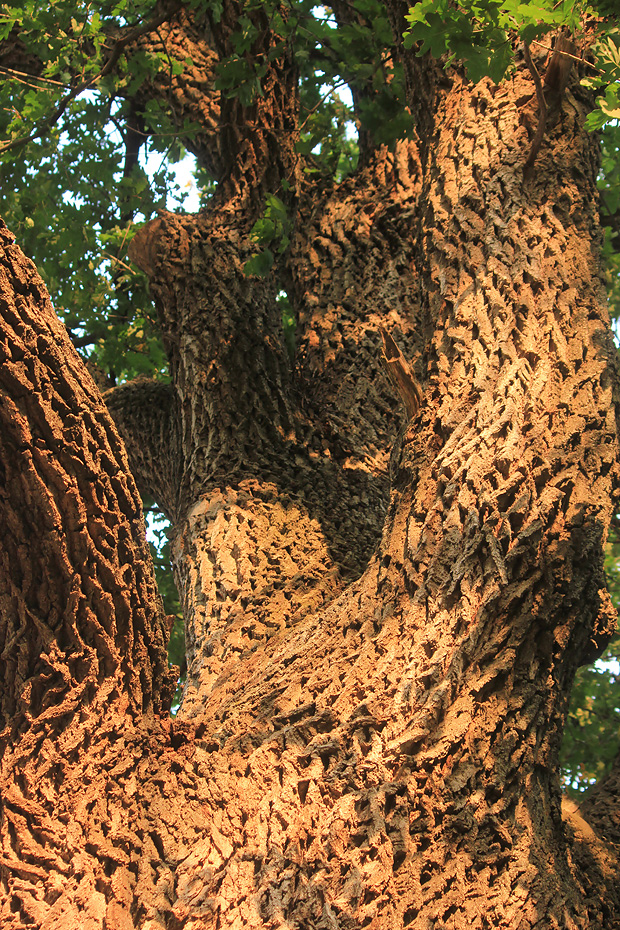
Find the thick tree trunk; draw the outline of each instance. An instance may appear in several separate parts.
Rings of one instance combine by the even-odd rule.
[[[158,734],[157,714],[167,711],[174,686],[166,665],[164,619],[147,548],[140,499],[129,474],[124,448],[99,394],[54,313],[42,282],[2,223],[0,262],[0,527],[0,641],[2,648],[0,699],[0,873],[1,877],[0,922],[3,927],[100,926],[106,912],[110,926],[134,926],[111,918],[122,910],[133,877],[119,866],[129,864],[130,833],[127,808],[110,787],[115,765],[133,770],[141,745],[149,748],[149,731]],[[101,889],[101,877],[107,874],[108,894]]]
[[[40,283],[5,232],[2,289],[1,443],[3,713],[0,840],[1,926],[192,928],[606,928],[620,927],[617,847],[618,800],[612,777],[581,813],[561,808],[557,753],[573,671],[604,646],[615,619],[604,584],[601,552],[618,486],[617,361],[599,283],[595,143],[585,134],[578,88],[564,103],[561,125],[544,141],[531,179],[522,177],[530,146],[518,104],[533,93],[527,68],[500,87],[438,72],[431,62],[407,59],[412,112],[420,113],[417,141],[367,152],[362,170],[340,185],[307,183],[287,134],[295,121],[295,72],[283,52],[250,115],[229,101],[221,159],[232,159],[213,207],[196,217],[162,216],[136,237],[133,255],[150,276],[171,361],[172,387],[133,385],[109,397],[139,482],[156,496],[171,518],[175,567],[188,627],[188,684],[179,720],[160,718],[168,697],[161,617],[125,455],[100,399],[56,323]],[[283,178],[289,182],[288,207],[296,222],[291,250],[267,279],[245,277],[252,223]],[[424,387],[422,408],[395,445],[388,509],[387,450],[403,416],[380,368],[380,324],[396,333]],[[296,367],[289,363],[276,299],[285,285],[299,317]],[[228,4],[213,43],[225,54],[235,6]]]
[[[230,201],[196,217],[158,219],[134,239],[133,257],[152,272],[152,284],[162,309],[162,326],[174,341],[175,381],[182,427],[183,482],[165,508],[172,515],[175,568],[186,620],[189,674],[183,708],[201,711],[212,683],[245,653],[331,599],[349,578],[359,576],[377,543],[387,508],[389,445],[401,420],[399,404],[381,370],[379,322],[399,330],[413,346],[415,278],[406,268],[411,245],[405,231],[408,210],[395,218],[397,209],[412,205],[416,192],[409,165],[409,146],[403,145],[394,159],[384,149],[355,181],[303,205],[294,245],[292,296],[299,318],[296,369],[290,372],[277,297],[278,279],[246,278],[242,267],[250,254],[238,231],[246,216]],[[153,463],[144,461],[141,420],[113,399],[115,413],[135,454],[133,464],[153,492]],[[180,239],[182,260],[168,261],[169,251]],[[373,290],[370,281],[382,276],[385,288]],[[229,220],[221,227],[223,209]]]

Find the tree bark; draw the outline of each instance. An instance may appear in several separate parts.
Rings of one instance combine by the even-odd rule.
[[[222,685],[241,657],[332,599],[352,577],[360,576],[378,540],[387,507],[389,446],[403,418],[381,369],[377,324],[382,320],[398,330],[410,350],[415,344],[416,275],[409,269],[410,243],[405,223],[417,195],[416,149],[403,142],[394,156],[380,148],[360,175],[343,184],[305,182],[291,132],[296,120],[296,70],[284,55],[267,74],[261,99],[244,110],[238,101],[223,103],[228,166],[212,207],[193,217],[162,216],[141,230],[132,242],[131,256],[149,275],[170,357],[181,425],[181,484],[162,504],[171,517],[174,567],[186,621],[188,681],[183,701],[184,714],[201,712],[215,682]],[[287,203],[294,226],[291,249],[267,279],[245,276],[244,265],[252,253],[251,226],[264,210],[264,193],[277,191]],[[142,487],[169,483],[152,458],[144,455],[145,434],[115,401],[114,413],[128,443],[132,464]],[[291,369],[277,296],[286,287],[298,318],[295,367]],[[222,56],[229,53],[229,23],[234,20],[234,7],[214,30]],[[381,290],[374,287],[378,275],[385,279]]]
[[[164,718],[170,683],[163,663],[163,622],[146,550],[137,497],[120,441],[97,392],[53,317],[40,281],[4,232],[1,398],[2,557],[3,731],[1,735],[0,912],[3,927],[226,928],[620,928],[615,775],[578,811],[562,806],[557,755],[573,672],[603,648],[616,620],[604,582],[602,548],[618,490],[617,361],[601,290],[596,205],[597,146],[582,128],[587,104],[574,80],[528,180],[522,175],[530,147],[519,108],[534,92],[523,61],[511,82],[472,84],[424,59],[405,58],[417,136],[394,151],[370,150],[360,171],[339,185],[305,179],[289,135],[296,120],[296,69],[283,51],[251,111],[229,103],[220,154],[231,162],[212,207],[194,218],[163,214],[136,237],[133,257],[149,275],[171,364],[172,388],[134,385],[109,397],[138,479],[171,515],[175,569],[187,624],[188,684],[178,719]],[[292,245],[265,279],[244,275],[253,221],[284,179],[293,228]],[[393,335],[423,387],[421,410],[408,422],[381,369],[380,325]],[[285,287],[298,319],[296,365],[286,352],[277,297]],[[229,4],[213,42],[225,56],[235,7]],[[399,434],[391,461],[392,491],[387,503],[388,446]],[[398,31],[403,5],[388,4]]]

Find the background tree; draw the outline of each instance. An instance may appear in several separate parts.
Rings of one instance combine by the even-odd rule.
[[[603,549],[618,490],[617,361],[604,300],[597,190],[601,148],[584,124],[613,115],[616,42],[606,34],[594,78],[585,64],[606,11],[483,3],[467,13],[447,4],[334,3],[323,20],[311,4],[226,3],[2,8],[2,38],[5,214],[42,266],[56,253],[47,278],[72,336],[106,389],[106,405],[53,313],[42,281],[3,226],[0,404],[2,721],[1,916],[6,927],[618,927],[616,766],[577,812],[561,805],[558,751],[576,669],[605,649],[617,617],[605,585]],[[176,681],[164,654],[170,626],[155,587],[131,465],[137,485],[170,519],[170,550],[186,629],[187,679],[177,719],[167,715]],[[147,144],[195,154],[206,195],[200,213],[153,212],[160,188],[149,186],[138,155]],[[423,388],[422,405],[406,419],[381,368],[381,327],[389,360],[407,356]],[[359,128],[356,146],[347,138],[345,107],[329,89],[347,82]],[[50,224],[49,203],[66,219],[85,206],[91,221],[75,236],[67,222]],[[608,224],[614,230],[613,166],[607,184]],[[145,278],[156,306],[145,303]]]

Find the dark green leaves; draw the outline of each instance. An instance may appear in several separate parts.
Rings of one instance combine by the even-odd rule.
[[[246,262],[243,269],[246,276],[254,275],[260,277],[265,277],[270,271],[274,262],[274,255],[270,248],[265,248],[264,250],[256,254]]]
[[[607,773],[617,752],[620,735],[620,679],[617,656],[611,653],[600,662],[578,671],[571,698],[571,704],[565,730],[561,759],[563,782],[572,793],[580,794]],[[606,661],[613,660],[613,671],[605,667]]]
[[[592,665],[580,668],[577,672],[572,692],[561,752],[561,766],[564,785],[573,793],[580,794],[608,772],[617,753],[620,736],[620,636],[618,632],[601,658]],[[608,588],[615,606],[620,606],[620,528],[617,517],[610,530],[610,540],[606,551],[605,568]]]
[[[528,43],[561,25],[576,24],[575,3],[522,3],[517,0],[475,0],[471,3],[454,3],[449,0],[422,0],[409,10],[406,18],[410,25],[404,37],[405,46],[410,48],[418,44],[418,54],[429,52],[438,59],[447,54],[447,66],[456,60],[463,61],[470,80],[477,81],[487,75],[497,84],[506,74],[512,62],[512,40],[516,35]]]
[[[290,239],[291,222],[285,204],[276,194],[271,194],[266,197],[266,206],[262,217],[255,222],[250,234],[251,241],[262,250],[245,263],[244,272],[245,276],[254,275],[263,277],[268,274],[274,263],[275,254],[282,254],[288,246]]]
[[[236,55],[223,61],[218,69],[218,75],[215,86],[227,97],[238,97],[243,106],[250,106],[256,97],[262,95],[261,81],[267,71],[267,63],[250,61]]]
[[[258,96],[263,96],[262,81],[268,69],[269,64],[281,56],[286,46],[285,37],[291,34],[291,27],[283,20],[279,10],[279,5],[273,0],[258,3],[253,0],[248,0],[245,5],[246,12],[239,17],[235,28],[230,35],[231,54],[221,60],[217,68],[216,88],[222,92],[225,97],[237,97],[243,106],[250,106]],[[259,25],[260,20],[248,14],[254,10],[270,15],[270,30],[274,36],[282,36],[282,40],[272,42],[267,52],[263,47],[265,35],[264,24]]]
[[[302,154],[315,156],[307,162],[307,170],[338,176],[354,169],[357,163],[356,129],[370,134],[375,144],[393,144],[410,130],[410,121],[406,119],[403,69],[392,52],[394,42],[384,5],[376,0],[358,0],[352,5],[346,5],[347,14],[337,23],[329,8],[304,1],[294,6],[294,50],[300,73],[301,124],[298,150]]]

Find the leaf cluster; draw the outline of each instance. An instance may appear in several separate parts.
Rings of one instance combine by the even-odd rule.
[[[292,224],[286,205],[276,194],[269,194],[266,198],[264,213],[254,224],[250,233],[250,239],[260,250],[251,257],[244,265],[244,272],[245,276],[254,275],[262,277],[269,273],[273,265],[276,256],[284,253],[289,244]],[[285,178],[282,182],[283,191],[290,189],[290,184]]]
[[[429,52],[437,59],[443,59],[447,67],[458,61],[463,62],[469,78],[475,82],[487,77],[498,84],[514,66],[513,50],[516,39],[528,44],[541,39],[550,33],[560,29],[576,37],[585,38],[585,30],[598,26],[598,39],[590,48],[594,59],[588,75],[581,80],[584,85],[602,93],[597,99],[597,109],[588,116],[588,128],[599,129],[609,121],[620,117],[620,32],[617,27],[617,10],[609,3],[593,3],[586,0],[539,0],[526,4],[518,0],[474,0],[470,4],[451,0],[419,0],[405,16],[409,25],[404,38],[405,48],[416,48],[419,55]]]
[[[571,694],[570,708],[565,728],[561,757],[562,779],[565,788],[573,795],[581,794],[607,774],[617,753],[620,740],[620,676],[617,671],[618,665],[616,653],[618,648],[616,643],[615,650],[596,664],[579,670]]]
[[[169,523],[152,499],[145,498],[144,503],[150,548],[159,592],[162,598],[165,613],[172,622],[168,647],[168,661],[171,666],[179,666],[181,673],[172,706],[173,715],[178,709],[186,676],[184,624],[182,610],[177,590],[172,575],[170,546],[168,536]]]
[[[217,70],[216,88],[222,92],[223,96],[238,98],[243,107],[250,107],[257,97],[263,96],[262,83],[270,64],[280,57],[286,47],[286,38],[290,33],[290,28],[282,15],[279,4],[273,0],[262,2],[255,0],[248,0],[229,38],[231,46],[231,53],[220,61]],[[262,47],[266,28],[271,35],[280,36],[279,40],[272,42],[267,50]],[[222,9],[218,5],[211,15],[218,22]],[[259,16],[251,15],[258,12]]]
[[[8,141],[0,147],[0,212],[27,254],[34,259],[47,284],[56,307],[80,351],[98,363],[112,383],[143,373],[165,373],[167,362],[156,327],[145,278],[127,264],[126,249],[138,223],[150,219],[174,191],[168,164],[184,156],[182,140],[192,134],[192,126],[178,127],[158,100],[145,100],[140,107],[142,141],[148,139],[151,156],[160,154],[160,165],[146,173],[143,162],[127,167],[125,140],[141,86],[164,68],[179,69],[177,64],[143,52],[119,58],[113,74],[105,74],[105,64],[122,31],[142,22],[141,15],[152,13],[127,0],[100,4],[56,2],[52,7],[30,0],[24,4],[0,4],[0,36],[18,39],[25,60],[39,63],[32,76],[7,68],[0,89],[0,138]]]
[[[590,130],[599,130],[606,126],[609,122],[620,118],[620,29],[601,35],[593,47],[594,63],[594,70],[581,80],[583,85],[601,93],[597,97],[597,108],[587,115],[586,124]]]
[[[353,126],[360,132],[370,133],[374,143],[391,145],[411,131],[411,118],[406,109],[402,65],[393,54],[393,37],[384,5],[376,0],[358,0],[350,6],[355,14],[337,17],[329,7],[304,0],[294,6],[290,22],[294,32],[295,59],[300,70],[300,98],[302,119],[298,151],[304,155],[321,155],[317,168],[332,175],[355,169],[357,152],[350,144]],[[355,102],[345,102],[348,92],[352,92]],[[342,87],[347,87],[347,95],[338,94]]]

